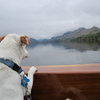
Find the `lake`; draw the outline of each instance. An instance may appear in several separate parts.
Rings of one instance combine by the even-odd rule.
[[[22,62],[22,65],[26,66],[39,65],[60,65],[77,64],[85,64],[100,63],[100,46],[97,44],[91,44],[75,43],[47,43],[43,44],[36,44],[32,46],[27,48],[29,53],[29,57]]]

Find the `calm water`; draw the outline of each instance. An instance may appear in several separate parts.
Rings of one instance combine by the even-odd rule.
[[[72,43],[68,43],[66,44],[40,44],[34,45],[30,47],[28,47],[29,57],[22,62],[22,65],[30,66],[33,65],[59,65],[74,64],[81,64],[96,63],[100,63],[100,46],[96,44],[86,44]]]

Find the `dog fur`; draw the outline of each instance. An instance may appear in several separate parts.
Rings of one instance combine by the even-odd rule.
[[[21,76],[16,72],[4,64],[0,63],[0,100],[24,100],[24,96],[26,92],[26,89],[25,88],[21,86]],[[15,34],[9,34],[4,37],[0,37],[1,42],[0,43],[0,58],[8,59],[19,65],[20,65],[21,61],[28,56],[28,53],[26,49],[26,45],[30,44],[29,43],[29,40],[27,36],[22,36]],[[30,80],[30,82],[28,84],[28,92],[32,93],[31,92],[31,90],[33,83],[33,75],[37,69],[33,66],[34,67],[31,67],[28,73],[28,77]]]

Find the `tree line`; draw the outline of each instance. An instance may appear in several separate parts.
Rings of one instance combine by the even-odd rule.
[[[76,38],[73,38],[69,40],[72,42],[81,42],[94,43],[100,43],[100,32],[96,33],[92,34],[94,33],[91,34],[83,35]]]

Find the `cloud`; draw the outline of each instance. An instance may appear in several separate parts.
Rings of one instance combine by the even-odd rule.
[[[27,34],[35,38],[49,38],[55,35],[59,35],[66,31],[68,31],[73,30],[80,27],[89,27],[96,26],[100,27],[100,5],[100,1],[98,0],[0,0],[0,33],[6,34],[10,33]]]

